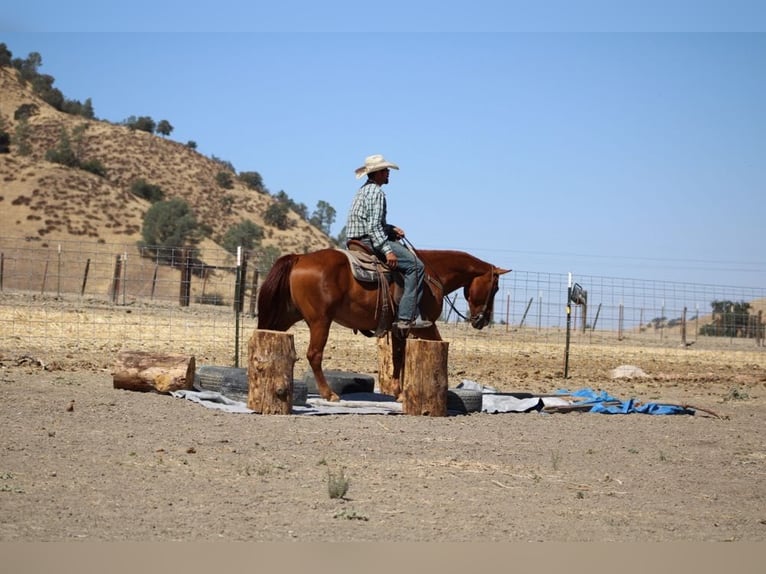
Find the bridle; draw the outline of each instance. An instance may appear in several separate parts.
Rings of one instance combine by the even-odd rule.
[[[406,246],[423,261],[426,268],[426,281],[437,287],[442,293],[442,298],[447,300],[450,307],[462,320],[470,322],[472,326],[485,325],[489,323],[489,319],[487,314],[490,303],[496,291],[495,286],[499,276],[494,270],[494,266],[490,265],[490,271],[492,275],[492,284],[489,289],[484,303],[478,312],[467,317],[457,309],[452,300],[443,293],[443,284],[436,274],[428,270],[428,264],[418,255],[417,251],[411,243],[406,238],[402,238]]]

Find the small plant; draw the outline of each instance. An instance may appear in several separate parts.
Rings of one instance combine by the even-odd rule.
[[[367,516],[359,513],[353,509],[346,510],[345,508],[337,513],[332,517],[336,518],[344,518],[350,520],[368,521],[369,519]]]
[[[665,462],[668,461],[668,457],[666,455],[663,451],[660,451],[659,455],[659,459],[661,462]]]
[[[557,470],[559,469],[559,465],[561,461],[561,455],[559,451],[551,451],[551,462],[553,470]]]
[[[343,499],[347,493],[349,485],[349,479],[345,477],[344,470],[342,469],[336,474],[328,470],[328,494],[331,499]]]
[[[748,394],[744,391],[742,391],[738,388],[732,388],[729,392],[724,398],[724,401],[737,400],[746,400],[750,398]]]

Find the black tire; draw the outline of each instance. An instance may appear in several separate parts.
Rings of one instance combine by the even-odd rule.
[[[375,382],[373,377],[369,375],[333,370],[324,371],[325,377],[332,391],[339,395],[354,393],[373,393]],[[312,371],[305,371],[303,381],[306,385],[309,393],[316,394],[318,393],[316,381]]]
[[[247,369],[243,368],[214,366],[202,366],[197,369],[195,380],[197,386],[204,390],[216,391],[231,399],[246,402],[248,398],[249,388]],[[293,405],[305,405],[308,392],[306,385],[303,381],[293,380]]]
[[[456,388],[448,389],[447,396],[447,410],[464,414],[475,412],[481,412],[483,400],[483,393],[478,390]]]

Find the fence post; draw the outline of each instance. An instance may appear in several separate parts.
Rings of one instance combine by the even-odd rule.
[[[519,327],[522,328],[529,310],[530,309],[533,302],[534,297],[531,297],[527,305],[520,322]]]
[[[41,295],[43,295],[45,291],[45,287],[47,279],[48,270],[49,264],[49,259],[46,259],[43,276],[41,288]]]
[[[59,242],[57,252],[57,297],[60,298],[61,296],[61,245]]]
[[[86,261],[86,262],[83,279],[81,289],[81,297],[85,296],[84,295],[85,290],[89,271],[90,262],[90,258],[89,257]]]
[[[256,314],[257,288],[258,290],[259,272],[257,267],[258,266],[254,267],[252,281],[250,302],[249,313],[249,318],[254,318]]]
[[[624,306],[621,302],[619,306],[618,319],[618,340],[622,342],[623,336],[623,328],[624,310]]]
[[[3,289],[3,285],[4,265],[4,253],[0,253],[0,291],[4,290]]]
[[[594,332],[596,328],[596,326],[599,316],[602,305],[602,303],[599,303],[592,328],[591,331]]]
[[[688,307],[684,306],[682,315],[681,326],[681,340],[683,345],[687,347],[687,324],[686,322],[687,308]]]
[[[158,261],[156,261],[153,273],[151,288],[151,293],[150,297],[153,302],[154,299],[155,291],[157,280],[158,271],[159,265]]]
[[[117,304],[119,299],[120,285],[122,273],[121,266],[122,268],[122,262],[121,255],[116,255],[115,266],[113,276],[111,298],[112,303]]]
[[[191,258],[190,249],[184,248],[181,253],[181,275],[179,299],[179,305],[182,307],[188,307],[190,303],[191,271]]]
[[[242,294],[243,290],[242,281],[242,246],[237,246],[237,259],[235,273],[235,284],[234,305],[233,305],[235,316],[235,339],[234,362],[234,367],[239,368],[240,328],[240,315],[242,308]]]

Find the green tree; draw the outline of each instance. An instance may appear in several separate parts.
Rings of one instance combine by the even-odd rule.
[[[158,122],[156,129],[157,133],[161,135],[166,137],[170,135],[174,129],[168,120],[163,119]]]
[[[281,255],[280,251],[277,247],[269,245],[270,246],[264,246],[257,250],[256,256],[257,258],[257,267],[260,272],[265,274],[270,270],[274,263]]]
[[[313,225],[329,236],[332,224],[335,222],[336,210],[328,203],[320,199],[317,204],[316,208],[309,221]]]
[[[240,172],[237,177],[249,188],[264,193],[265,189],[261,175],[257,172],[253,171],[247,172]]]
[[[61,128],[60,135],[56,147],[48,150],[45,156],[46,160],[66,166],[74,168],[79,167],[80,163],[76,153],[73,149],[69,133],[65,128]]]
[[[15,136],[13,142],[15,144],[17,151],[20,155],[27,156],[31,154],[32,150],[30,140],[31,129],[27,119],[23,118],[17,122],[15,129]]]
[[[131,184],[130,191],[133,194],[149,201],[155,203],[163,200],[165,195],[161,188],[159,186],[151,184],[142,179],[137,179]]]
[[[243,220],[243,221],[227,230],[222,240],[222,245],[229,253],[236,254],[238,246],[242,246],[244,249],[253,250],[260,242],[264,236],[264,231],[261,227],[249,220]]]
[[[289,208],[287,204],[283,202],[275,202],[267,208],[264,214],[264,222],[281,230],[288,229],[290,221],[288,215]]]
[[[190,140],[185,144],[187,148],[194,150],[196,150],[198,146],[196,141]]]
[[[195,216],[187,202],[178,198],[168,200],[155,203],[148,209],[143,221],[142,231],[143,247],[155,249],[159,259],[166,261],[172,261],[174,250],[182,248],[198,241],[201,230]]]
[[[153,134],[156,128],[156,123],[150,116],[141,116],[139,117],[131,116],[123,122],[124,124],[131,129],[140,131],[144,131]]]
[[[7,67],[11,66],[12,60],[12,53],[7,47],[5,43],[0,43],[0,67]]]
[[[231,189],[233,186],[233,177],[231,172],[225,171],[219,171],[216,175],[216,181],[219,186],[225,189]]]

